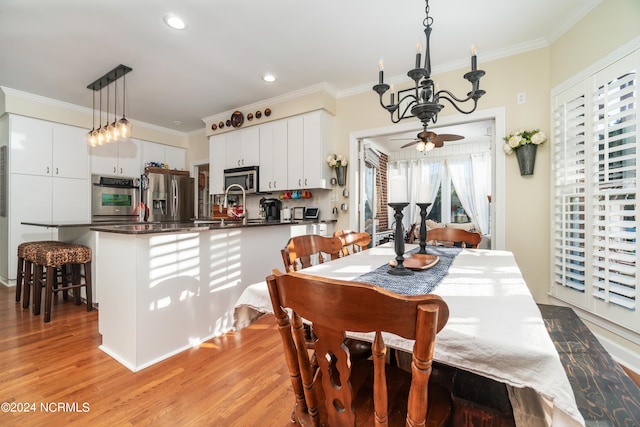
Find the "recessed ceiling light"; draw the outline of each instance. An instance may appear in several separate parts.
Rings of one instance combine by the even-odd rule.
[[[186,23],[179,16],[172,14],[168,14],[164,16],[164,22],[169,26],[174,29],[178,30],[182,30],[186,28]]]
[[[177,120],[173,121],[173,124],[176,126],[180,126],[182,124],[181,121]]]
[[[268,82],[270,83],[275,81],[276,79],[277,78],[273,75],[269,73],[262,75],[262,79],[266,82]]]

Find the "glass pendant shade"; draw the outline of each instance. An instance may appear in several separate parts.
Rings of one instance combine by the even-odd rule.
[[[95,132],[97,140],[97,144],[99,145],[103,145],[105,142],[104,135],[101,131],[101,128],[98,128]]]
[[[119,133],[122,138],[128,138],[130,135],[132,126],[130,122],[123,116],[123,118],[118,121],[118,125]]]

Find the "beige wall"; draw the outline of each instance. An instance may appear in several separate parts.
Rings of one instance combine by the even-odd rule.
[[[513,251],[536,300],[545,301],[549,274],[548,250],[549,208],[548,194],[549,180],[548,143],[539,147],[534,176],[520,177],[515,156],[508,156],[506,174],[495,178],[506,182],[506,249]],[[549,121],[549,49],[541,49],[500,60],[479,64],[487,73],[480,85],[488,92],[480,101],[479,109],[487,109],[505,106],[507,132],[523,128],[539,128],[548,133]],[[336,138],[333,145],[336,152],[349,153],[349,133],[392,125],[389,116],[379,105],[376,93],[371,91],[338,100],[336,119]],[[460,97],[469,90],[469,83],[461,77],[467,70],[463,69],[433,76],[442,89],[450,90]],[[444,101],[445,107],[439,117],[455,115],[462,121],[468,120],[467,116],[461,114]],[[516,97],[519,92],[526,92],[526,104],[516,105]],[[503,156],[501,140],[496,142],[496,155]],[[347,218],[342,216],[337,228],[348,227]]]

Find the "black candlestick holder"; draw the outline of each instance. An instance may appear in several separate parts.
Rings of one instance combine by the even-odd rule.
[[[427,254],[426,249],[426,241],[427,235],[426,222],[427,210],[431,203],[416,203],[420,208],[421,223],[420,226],[420,242],[419,240],[420,248],[417,254]]]
[[[403,210],[410,203],[406,202],[400,203],[389,203],[388,205],[395,210],[394,216],[396,225],[394,242],[396,257],[396,263],[395,267],[388,270],[388,274],[403,276],[415,274],[410,270],[409,270],[404,267],[404,237],[402,228]]]

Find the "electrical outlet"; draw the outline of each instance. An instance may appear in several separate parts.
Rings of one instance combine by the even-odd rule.
[[[526,94],[525,92],[521,92],[517,94],[517,104],[524,104],[526,101]]]

